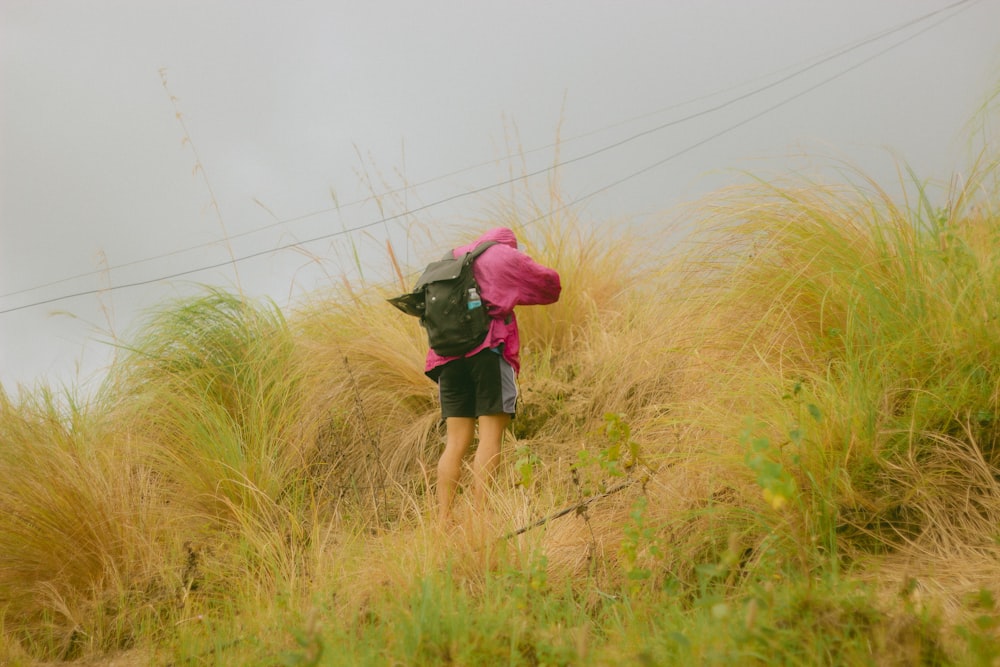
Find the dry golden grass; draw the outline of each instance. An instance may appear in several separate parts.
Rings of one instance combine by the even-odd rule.
[[[21,394],[16,404],[0,391],[0,463],[0,512],[4,516],[0,539],[0,596],[4,606],[4,631],[32,650],[64,657],[114,646],[137,633],[149,615],[139,599],[171,600],[181,577],[163,577],[170,544],[170,518],[158,501],[162,492],[155,474],[117,434],[112,425],[104,420],[101,405],[79,406],[71,399],[62,402],[45,389]]]
[[[493,604],[509,578],[527,602],[586,616],[555,620],[536,640],[569,623],[583,636],[638,638],[648,627],[627,626],[642,611],[650,624],[694,624],[706,642],[683,655],[660,643],[657,655],[697,657],[720,641],[768,641],[791,626],[808,633],[816,652],[843,650],[840,655],[937,655],[938,638],[911,637],[917,612],[963,624],[975,612],[967,596],[999,589],[997,458],[1000,454],[1000,348],[996,342],[1000,225],[991,204],[972,191],[989,180],[982,176],[950,195],[948,210],[933,210],[919,187],[919,203],[897,201],[873,184],[764,183],[718,194],[691,213],[702,227],[679,251],[670,224],[640,237],[585,223],[559,207],[500,208],[481,229],[462,230],[467,239],[498,223],[514,227],[531,257],[559,271],[565,288],[558,304],[518,311],[523,333],[522,408],[512,428],[488,513],[459,498],[458,526],[449,532],[435,525],[431,488],[442,436],[435,387],[423,374],[425,340],[417,322],[384,303],[399,287],[348,285],[314,297],[286,317],[276,307],[214,290],[154,313],[93,404],[63,411],[49,395],[0,397],[0,475],[13,481],[0,491],[0,600],[7,653],[54,659],[107,651],[167,635],[180,654],[194,655],[218,633],[267,632],[283,618],[310,629],[319,615],[343,620],[340,638],[408,622],[437,603]],[[838,588],[847,577],[879,587],[890,624]],[[825,635],[856,621],[854,644],[829,648]],[[718,633],[733,609],[748,617]],[[408,271],[390,251],[387,261],[399,277]],[[503,626],[526,638],[529,620]],[[247,659],[275,650],[244,645]],[[625,654],[605,646],[609,661]],[[772,623],[757,637],[752,624]]]
[[[739,436],[748,415],[759,423],[759,433],[784,452],[778,460],[814,498],[796,511],[806,516],[832,507],[838,552],[860,568],[879,562],[877,582],[898,590],[916,570],[927,576],[936,568],[957,587],[934,596],[949,609],[963,608],[966,595],[989,588],[1000,558],[992,526],[997,495],[992,479],[997,401],[993,304],[997,304],[997,218],[983,215],[990,204],[965,188],[950,194],[951,208],[935,217],[899,205],[868,180],[868,188],[832,188],[812,183],[794,187],[765,184],[723,195],[700,212],[707,229],[679,272],[690,284],[681,287],[685,354],[674,377],[676,398],[659,422],[674,423],[675,451],[686,457],[716,454],[715,462],[729,461],[712,479],[746,480],[745,443]],[[754,493],[738,493],[743,510],[772,512]],[[984,576],[952,576],[974,565]],[[667,503],[664,516],[669,523],[680,509]],[[810,531],[821,527],[809,519]]]

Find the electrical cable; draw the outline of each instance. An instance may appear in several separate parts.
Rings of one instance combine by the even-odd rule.
[[[981,0],[958,0],[952,4],[845,46],[771,83],[711,107],[648,129],[576,157],[490,185],[464,192],[409,211],[416,212],[466,196],[470,196],[550,172],[564,166],[587,159],[660,131],[723,109],[781,84],[827,62],[963,4]],[[319,209],[229,236],[225,242],[276,227],[363,203],[402,191],[418,187],[492,163],[488,161],[435,177],[414,185],[406,186],[337,206]],[[203,244],[180,249],[159,255],[69,277],[0,295],[4,298],[81,278],[147,262],[218,244],[221,239]],[[352,233],[396,218],[391,216],[360,227],[343,230],[332,235]],[[274,252],[333,236],[327,235],[272,249],[264,252]],[[588,136],[622,124],[622,122],[581,135],[577,138]],[[188,271],[151,280],[167,280],[189,274]],[[713,95],[709,95],[665,108],[670,110]],[[214,264],[190,272],[220,268]],[[516,154],[509,154],[500,160],[510,160]],[[536,151],[551,148],[552,144],[531,151]],[[258,257],[259,252],[245,257],[247,259]],[[663,113],[659,110],[639,117]],[[231,259],[229,263],[240,262],[242,258]],[[77,293],[66,297],[71,298],[81,295]]]
[[[156,277],[102,288],[79,291],[0,310],[0,315],[64,300],[116,290],[147,285],[231,265],[251,259],[362,230],[432,208],[458,199],[484,192],[545,173],[590,158],[666,128],[715,112],[770,89],[820,65],[947,11],[967,5],[952,14],[861,61],[745,119],[666,157],[586,194],[529,222],[525,226],[533,224],[553,213],[563,210],[639,176],[720,137],[860,67],[941,24],[983,0],[958,0],[949,5],[855,43],[773,82],[714,106],[656,126],[589,152],[536,171],[456,194],[395,214],[353,227],[225,260],[220,262]],[[331,207],[284,220],[274,224],[286,223],[332,211],[338,207]],[[21,291],[29,291],[42,286]]]
[[[535,224],[553,214],[573,207],[588,199],[629,181],[714,140],[800,98],[813,91],[861,67],[938,26],[983,0],[969,0],[972,4],[947,17],[914,33],[853,65],[830,76],[813,85],[770,106],[744,119],[640,169],[568,202],[554,209],[525,223],[525,227]],[[952,7],[966,3],[964,1],[955,3]]]
[[[723,88],[613,123],[552,143],[470,165],[414,183],[391,189],[332,207],[328,207],[286,218],[248,230],[228,235],[226,239],[218,239],[98,269],[92,270],[0,294],[1,299],[108,272],[183,254],[195,250],[206,248],[337,210],[341,210],[421,187],[496,163],[500,163],[524,156],[561,146],[648,118],[718,96],[757,81],[768,79],[779,73],[798,68],[804,63],[812,62],[818,58],[827,58],[828,52],[766,74]],[[871,40],[871,36],[852,45]],[[268,210],[261,202],[257,203]],[[550,169],[559,167],[555,164]],[[898,30],[899,26],[890,30]]]
[[[532,177],[555,170],[564,165],[586,159],[666,128],[688,121],[729,106],[787,81],[811,69],[872,42],[905,29],[936,15],[954,8],[972,0],[962,0],[839,48],[827,54],[803,61],[813,63],[805,67],[793,66],[784,68],[778,72],[793,69],[792,73],[769,84],[728,100],[716,106],[641,132],[591,152],[485,188],[489,189],[508,185],[515,181]],[[496,160],[485,161],[416,183],[389,190],[337,206],[319,209],[295,216],[278,220],[273,223],[231,235],[222,240],[216,240],[96,270],[90,271],[2,294],[0,298],[5,298],[82,278],[165,258],[218,244],[333,211],[358,205],[400,192],[413,189],[499,161],[509,160],[519,155],[512,153]],[[557,143],[524,151],[526,155],[607,131],[614,128],[728,92],[745,84],[733,86],[590,131]],[[468,196],[484,191],[478,189],[462,194]],[[771,78],[773,73],[749,81]],[[165,280],[178,276],[170,275],[161,278]],[[207,270],[218,267],[213,265],[203,268]],[[343,233],[350,233],[358,229],[348,229]]]

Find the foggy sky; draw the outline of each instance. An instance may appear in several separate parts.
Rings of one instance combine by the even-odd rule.
[[[458,224],[482,225],[502,187],[437,206],[433,203],[592,152],[557,171],[568,199],[580,197],[660,161],[665,163],[580,203],[594,225],[627,218],[642,220],[752,172],[793,168],[802,153],[844,157],[879,178],[894,178],[893,152],[927,179],[946,180],[967,164],[967,123],[1000,80],[1000,0],[964,3],[905,29],[905,23],[954,4],[927,0],[792,0],[420,2],[265,2],[258,0],[3,0],[0,14],[0,311],[81,292],[104,291],[0,314],[0,382],[7,388],[42,381],[75,385],[99,376],[110,360],[112,338],[127,340],[139,314],[204,283],[239,288],[286,304],[342,278],[381,280],[387,239],[412,266],[441,254],[428,230]],[[251,256],[237,263],[160,282],[157,278]],[[699,112],[705,113],[655,132],[649,130]],[[410,186],[366,203],[366,196]],[[106,290],[110,286],[149,281],[143,286]],[[531,180],[544,191],[548,172]],[[269,251],[322,236],[300,247]],[[378,222],[411,208],[419,212]]]

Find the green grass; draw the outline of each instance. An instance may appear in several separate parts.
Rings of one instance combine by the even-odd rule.
[[[100,391],[86,399],[41,388],[0,397],[0,663],[75,661],[81,664],[512,664],[987,665],[1000,648],[1000,485],[997,473],[1000,431],[1000,237],[995,164],[985,159],[934,208],[930,188],[914,181],[900,202],[863,176],[838,186],[808,181],[762,182],[713,195],[692,212],[695,229],[679,247],[672,226],[643,239],[600,231],[566,214],[526,226],[545,205],[498,206],[488,224],[511,224],[535,259],[560,271],[565,291],[557,305],[523,309],[523,407],[511,431],[488,513],[458,497],[458,529],[444,534],[433,524],[433,470],[443,443],[435,387],[421,374],[425,342],[418,325],[383,302],[396,288],[356,285],[321,293],[292,311],[216,289],[156,309],[126,344]]]

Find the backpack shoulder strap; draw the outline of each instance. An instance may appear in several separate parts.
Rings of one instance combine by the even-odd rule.
[[[462,257],[468,257],[470,262],[474,260],[488,248],[499,243],[496,241],[484,241],[484,242],[475,247],[474,249],[463,256],[457,257],[454,256],[454,249],[447,251],[440,261],[464,259]]]
[[[473,261],[488,248],[499,243],[496,241],[485,241],[479,245],[473,250],[469,253],[470,261]]]

